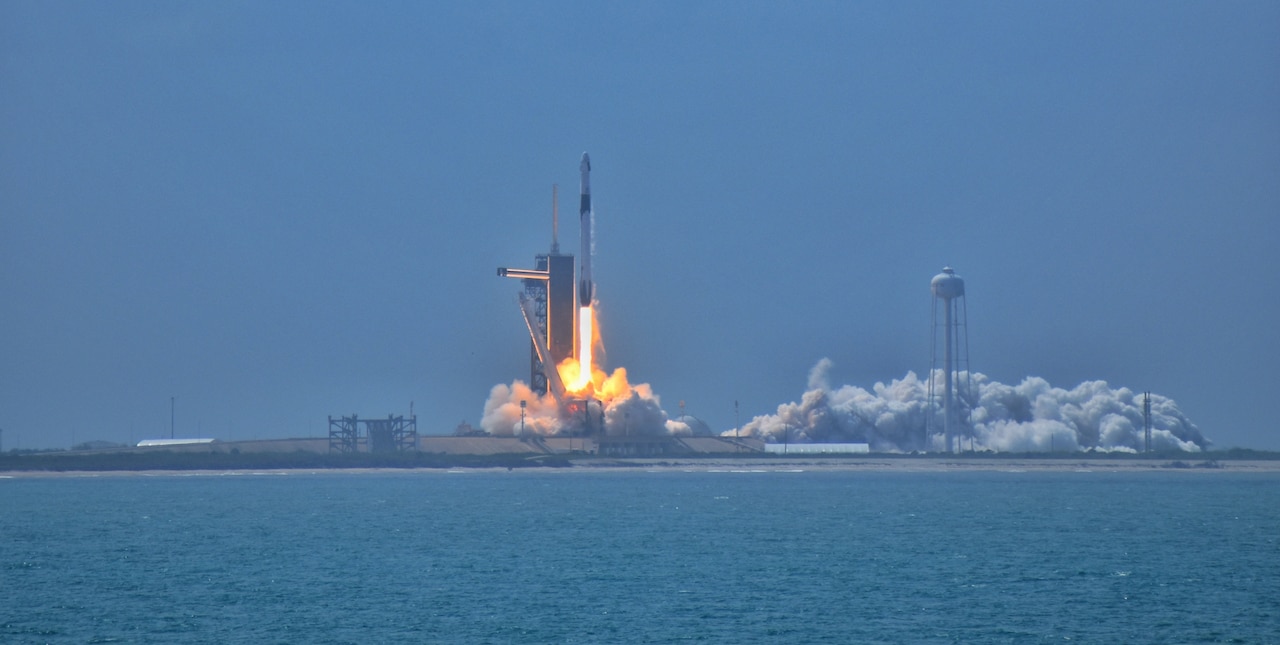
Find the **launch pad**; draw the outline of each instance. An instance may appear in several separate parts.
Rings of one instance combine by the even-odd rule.
[[[538,395],[550,394],[563,401],[566,390],[557,367],[568,358],[576,358],[587,361],[585,369],[590,370],[589,360],[579,355],[582,344],[591,342],[590,331],[584,329],[577,309],[591,306],[594,286],[591,276],[591,233],[590,160],[584,151],[580,166],[580,235],[582,257],[576,262],[573,255],[560,253],[558,238],[558,188],[553,187],[552,212],[552,243],[548,253],[535,255],[535,269],[498,268],[497,276],[522,279],[524,288],[519,297],[519,303],[531,340],[530,388]],[[575,271],[581,274],[575,285]]]
[[[519,307],[529,334],[531,363],[529,384],[515,383],[509,388],[495,388],[487,405],[482,425],[487,435],[520,437],[532,441],[540,437],[597,438],[609,445],[599,447],[602,451],[620,454],[664,454],[677,449],[669,438],[683,427],[672,424],[646,383],[631,387],[624,367],[607,370],[603,363],[603,340],[597,317],[598,294],[591,269],[594,246],[590,182],[591,162],[585,151],[580,161],[580,255],[576,257],[559,251],[557,194],[553,191],[551,251],[534,256],[534,269],[497,268],[498,276],[521,279],[523,288],[518,294]],[[638,412],[634,426],[629,421],[632,410]]]

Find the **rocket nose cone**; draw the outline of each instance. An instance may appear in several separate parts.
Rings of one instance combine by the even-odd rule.
[[[584,152],[581,159],[580,170],[584,172],[589,172],[591,169],[589,156],[587,152]]]

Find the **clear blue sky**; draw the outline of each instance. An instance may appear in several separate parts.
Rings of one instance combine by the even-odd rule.
[[[972,367],[1008,384],[1033,374],[1063,388],[1093,379],[1171,397],[1216,445],[1280,449],[1276,276],[1280,267],[1280,4],[1273,2],[643,2],[405,2],[8,2],[0,4],[0,418],[5,450],[167,436],[174,395],[177,435],[241,439],[324,435],[327,415],[406,413],[414,400],[421,432],[446,433],[464,419],[476,424],[491,386],[528,376],[528,340],[515,304],[516,282],[495,277],[497,266],[526,266],[549,245],[550,185],[559,182],[566,244],[574,248],[578,157],[591,152],[598,238],[595,268],[609,367],[627,366],[633,382],[648,382],[674,416],[680,400],[718,431],[733,427],[733,401],[741,401],[743,420],[800,397],[811,366],[825,356],[834,360],[833,382],[865,386],[929,369],[930,278],[948,263],[967,279]]]

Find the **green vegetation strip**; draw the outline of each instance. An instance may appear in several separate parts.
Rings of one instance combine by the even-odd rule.
[[[325,469],[392,468],[502,468],[561,467],[570,465],[566,459],[552,456],[530,457],[526,454],[492,455],[450,455],[435,453],[380,453],[328,454],[298,451],[289,453],[211,453],[148,451],[81,454],[66,452],[52,452],[21,454],[0,454],[0,471],[41,471],[48,472],[93,471]]]
[[[569,467],[581,460],[594,466],[651,464],[651,460],[612,459],[583,454],[561,455],[498,454],[494,455],[472,455],[417,452],[390,453],[240,452],[197,452],[154,450],[100,452],[52,450],[48,451],[11,451],[0,454],[0,472],[31,472],[201,470],[363,469],[376,468],[522,468]],[[900,461],[945,459],[956,463],[971,460],[1077,461],[1083,458],[1092,461],[1149,461],[1166,468],[1217,468],[1220,462],[1280,460],[1280,452],[1234,448],[1228,450],[1191,453],[1177,451],[1141,454],[1091,452],[1017,453],[976,452],[955,454],[795,454],[731,453],[666,455],[682,462],[705,460],[730,460],[771,461],[818,460],[825,462]]]

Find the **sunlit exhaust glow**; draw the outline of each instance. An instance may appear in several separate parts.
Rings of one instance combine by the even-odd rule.
[[[678,419],[669,419],[649,385],[629,383],[626,369],[620,367],[607,374],[600,364],[603,360],[603,345],[596,307],[580,307],[578,358],[568,357],[556,367],[565,388],[564,396],[559,398],[553,393],[537,394],[521,381],[494,386],[486,403],[481,427],[491,435],[510,436],[522,433],[544,436],[582,435],[584,431],[615,436],[664,435],[689,435],[692,431],[688,424]]]
[[[592,348],[595,341],[594,334],[594,311],[591,306],[579,307],[579,329],[577,359],[568,359],[557,367],[568,392],[572,394],[581,394],[592,384],[593,356]]]

